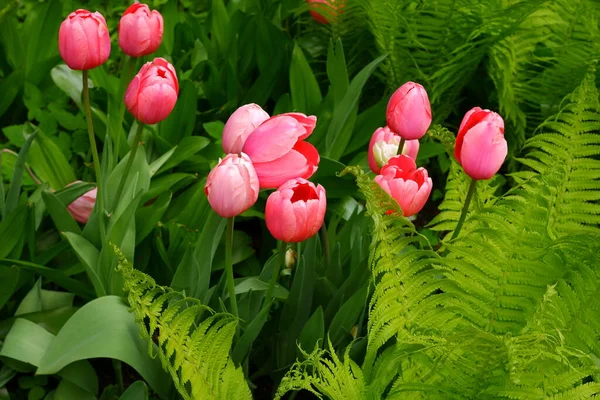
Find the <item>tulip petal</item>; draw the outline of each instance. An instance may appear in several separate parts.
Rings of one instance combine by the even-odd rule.
[[[300,137],[306,133],[306,129],[294,118],[286,115],[272,117],[264,122],[249,135],[242,150],[250,157],[254,163],[263,163],[275,160],[285,155],[292,149]]]
[[[468,131],[464,136],[461,152],[461,164],[468,175],[475,180],[480,180],[489,179],[498,172],[504,161],[507,155],[507,143],[503,135],[498,129],[497,125],[491,122],[484,121],[478,124]]]
[[[265,163],[253,163],[258,176],[261,188],[276,188],[287,181],[298,177],[306,179],[313,175],[316,171],[319,160],[319,154],[312,144],[305,142],[299,142],[294,148],[282,157],[273,161]]]

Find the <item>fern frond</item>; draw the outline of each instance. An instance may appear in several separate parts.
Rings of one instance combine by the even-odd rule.
[[[124,287],[128,295],[128,302],[144,337],[149,341],[149,351],[152,355],[153,341],[158,344],[158,355],[165,370],[169,372],[177,389],[185,400],[252,399],[251,394],[242,370],[234,365],[230,357],[230,350],[238,321],[230,314],[220,313],[216,314],[209,308],[203,305],[196,299],[187,297],[167,287],[158,286],[151,277],[135,269],[119,250],[114,248],[119,260],[118,268],[124,279]]]

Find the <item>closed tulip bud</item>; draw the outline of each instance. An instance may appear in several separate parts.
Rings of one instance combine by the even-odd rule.
[[[105,19],[100,13],[96,12],[92,13],[86,10],[79,9],[70,14],[62,23],[59,30],[59,51],[62,58],[69,67],[74,70],[88,70],[97,67],[105,62],[109,58],[111,48],[110,37]]]
[[[315,235],[322,226],[326,210],[326,191],[321,185],[316,186],[311,182],[301,178],[296,178],[286,182],[268,197],[265,212],[265,219],[267,227],[274,238],[286,242],[301,242]]]
[[[425,204],[429,196],[432,189],[432,180],[428,176],[428,172],[423,168],[416,168],[415,160],[405,155],[399,155],[389,160],[388,164],[383,167],[379,175],[375,177],[374,181],[398,203],[405,217],[409,217],[419,212]]]
[[[145,64],[131,82],[128,87],[125,94],[125,103],[127,108],[136,119],[145,124],[154,124],[166,119],[173,109],[177,100],[179,88],[178,82],[175,70],[173,66],[163,58],[156,58],[152,61]]]
[[[317,170],[320,159],[319,154],[313,145],[304,141],[314,130],[316,123],[316,117],[297,113],[288,113],[272,117],[265,121],[249,135],[243,146],[243,150],[251,159],[259,179],[261,188],[276,188],[291,179],[298,178],[308,179]]]
[[[398,149],[401,138],[393,132],[387,127],[379,128],[374,132],[369,145],[368,154],[368,163],[371,170],[376,174],[378,174],[383,166],[387,164],[390,158],[395,157],[398,153]],[[404,154],[416,161],[420,145],[418,140],[409,140],[405,142],[402,152]]]
[[[489,179],[497,173],[504,161],[507,155],[507,143],[504,137],[504,122],[501,116],[494,112],[475,107],[466,114],[461,123],[455,145],[455,156],[457,160],[463,167],[466,173],[474,180],[484,180]]]
[[[223,148],[226,153],[240,153],[249,135],[260,125],[269,118],[269,114],[264,111],[261,107],[256,104],[248,104],[238,108],[229,118],[224,127],[222,137],[222,144]]]
[[[344,0],[307,0],[307,2],[311,8],[310,13],[313,19],[317,22],[323,24],[329,24],[330,19],[334,18],[342,12],[344,4]]]
[[[208,176],[204,191],[212,208],[216,213],[225,218],[230,218],[239,215],[254,205],[257,200],[259,192],[259,184],[257,176],[250,159],[245,153],[239,154],[228,154],[224,159],[220,160],[218,165],[211,170]]]
[[[387,122],[388,127],[402,138],[409,140],[420,139],[427,131],[432,121],[432,117],[430,104],[426,90],[419,84],[412,82],[407,82],[394,92],[388,103],[386,114]]]
[[[68,205],[67,208],[70,213],[76,221],[85,224],[87,223],[95,205],[97,192],[96,187],[78,198]]]
[[[128,7],[121,18],[118,26],[119,44],[124,53],[132,57],[139,57],[151,54],[157,50],[162,41],[164,29],[163,17],[158,11],[154,10],[150,11],[149,7],[145,4],[135,3]]]
[[[298,256],[297,251],[291,248],[286,249],[285,258],[285,262],[286,268],[291,270],[295,267],[297,260]]]

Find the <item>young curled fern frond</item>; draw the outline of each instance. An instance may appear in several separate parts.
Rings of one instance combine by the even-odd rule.
[[[149,353],[153,353],[153,340],[158,346],[158,355],[165,370],[169,372],[178,391],[185,400],[252,399],[251,394],[242,370],[236,367],[230,357],[230,350],[238,322],[231,314],[215,313],[196,299],[187,297],[167,287],[158,286],[151,277],[135,269],[119,250],[114,248],[119,260],[118,269],[123,276],[125,289],[128,293],[128,302],[144,337],[149,341]]]

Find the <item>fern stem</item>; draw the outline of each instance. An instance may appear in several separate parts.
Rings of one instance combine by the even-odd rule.
[[[138,121],[138,126],[134,140],[134,142],[127,161],[124,172],[122,176],[117,190],[113,206],[112,209],[116,208],[116,205],[120,198],[129,174],[136,156],[137,151],[141,141],[144,125],[144,124]]]
[[[97,202],[96,206],[99,213],[99,227],[102,241],[104,241],[106,235],[104,219],[105,210],[103,201],[104,197],[103,182],[101,172],[101,166],[98,153],[95,137],[91,112],[89,93],[88,74],[88,70],[83,70],[82,74],[84,109],[87,121],[87,127],[91,150],[97,185]]]
[[[269,307],[270,302],[272,298],[274,289],[278,279],[281,266],[285,264],[285,257],[287,242],[282,241],[280,246],[279,253],[279,259],[273,270],[266,293],[265,298],[264,306]]]
[[[122,365],[121,361],[116,359],[112,359],[112,363],[116,380],[118,388],[118,391],[119,395],[123,393],[124,389],[124,385],[122,373]]]
[[[398,155],[402,154],[402,152],[404,148],[406,140],[406,139],[402,137],[398,147],[397,154]]]
[[[233,315],[237,318],[239,314],[235,292],[235,288],[233,271],[232,254],[233,241],[234,223],[234,217],[227,219],[226,237],[225,260],[225,268],[227,281],[227,285],[231,306],[231,310]]]
[[[469,206],[474,193],[475,193],[477,180],[471,179],[470,185],[468,191],[463,208],[462,209],[460,217],[456,227],[451,238],[451,240],[455,239],[459,234],[461,230],[467,215]]]

